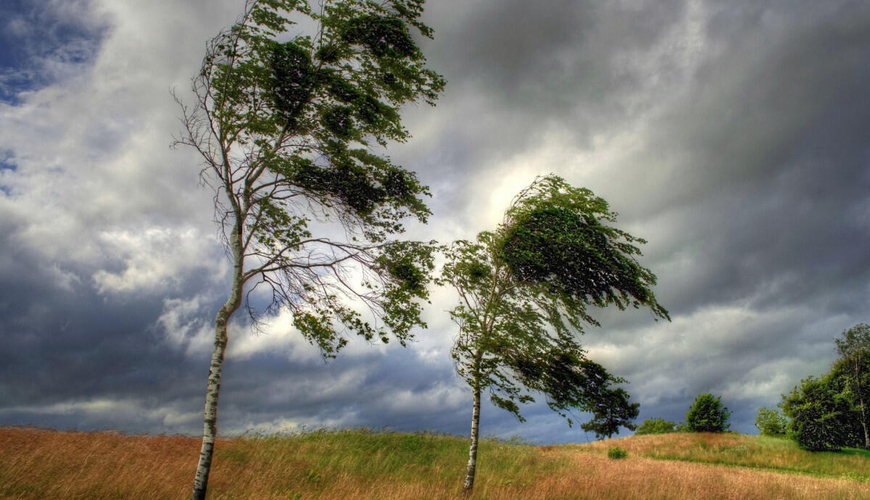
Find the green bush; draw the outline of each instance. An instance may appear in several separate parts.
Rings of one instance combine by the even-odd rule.
[[[777,410],[763,407],[758,410],[755,422],[755,426],[759,430],[761,435],[766,436],[784,436],[786,432],[787,419]]]
[[[652,418],[650,419],[646,419],[636,430],[635,435],[646,435],[663,434],[676,432],[676,423],[659,418]]]
[[[730,418],[731,412],[721,404],[721,397],[715,397],[711,394],[701,394],[695,400],[692,406],[687,413],[686,418],[686,426],[690,432],[722,432],[728,429],[731,425],[726,422]]]
[[[622,459],[627,458],[628,452],[624,449],[618,446],[608,448],[607,454],[608,458],[613,459]]]
[[[788,435],[794,439],[801,448],[811,451],[833,451],[848,447],[860,446],[860,421],[855,417],[855,413],[842,394],[843,389],[838,385],[841,381],[829,375],[820,379],[811,376],[801,381],[801,385],[795,388],[790,395],[783,395],[782,410],[791,421],[788,427]]]

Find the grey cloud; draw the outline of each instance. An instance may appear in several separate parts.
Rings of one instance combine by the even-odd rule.
[[[441,239],[470,238],[502,210],[497,191],[552,171],[603,196],[620,215],[620,226],[649,240],[642,262],[659,276],[658,297],[672,313],[674,323],[654,322],[645,311],[597,311],[602,328],[589,328],[583,340],[593,357],[632,382],[626,388],[641,405],[641,416],[683,420],[692,398],[703,391],[722,394],[739,431],[751,432],[756,408],[774,405],[801,377],[825,371],[834,357],[832,338],[853,324],[865,321],[870,267],[870,217],[867,133],[870,128],[870,105],[863,92],[870,69],[870,8],[862,2],[559,2],[540,5],[513,0],[485,2],[430,2],[426,17],[437,33],[424,47],[431,63],[451,82],[437,108],[411,107],[405,112],[414,140],[388,150],[398,162],[417,171],[433,190],[431,224],[411,229],[410,236]],[[9,168],[0,169],[0,333],[8,349],[0,351],[0,423],[197,433],[208,361],[208,325],[223,296],[226,269],[211,220],[210,192],[197,187],[197,160],[191,152],[167,150],[177,111],[167,93],[172,85],[183,92],[202,55],[203,41],[237,16],[237,2],[190,1],[123,6],[116,3],[83,4],[111,24],[92,62],[80,63],[68,83],[51,85],[14,105],[0,104],[0,149]],[[227,361],[221,400],[221,429],[275,429],[285,425],[356,425],[467,433],[470,395],[454,373],[447,352],[454,328],[445,317],[453,299],[441,292],[426,315],[432,325],[408,351],[395,347],[352,350],[326,365],[302,341],[286,342],[278,331],[253,341],[241,319]],[[518,435],[544,443],[586,440],[540,403],[526,408],[526,425],[487,404],[483,412],[483,434]],[[177,322],[158,321],[175,310]],[[183,337],[173,343],[167,326]]]

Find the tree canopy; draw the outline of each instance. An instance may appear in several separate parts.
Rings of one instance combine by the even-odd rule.
[[[584,431],[593,431],[597,438],[605,437],[609,438],[619,432],[619,428],[624,427],[630,430],[634,430],[638,428],[633,422],[639,414],[640,403],[629,403],[630,396],[623,388],[619,387],[608,391],[591,403],[591,411],[593,416],[591,420],[580,425]]]
[[[715,397],[710,393],[697,396],[686,415],[686,426],[690,432],[723,432],[729,429],[730,425],[727,422],[730,417],[731,413],[721,402],[721,396]]]

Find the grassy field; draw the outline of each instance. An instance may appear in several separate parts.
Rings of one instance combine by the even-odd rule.
[[[787,443],[737,435],[675,435],[619,439],[586,445],[536,447],[488,440],[481,443],[479,472],[473,499],[589,500],[692,499],[870,499],[870,483],[865,482],[870,460],[866,455],[855,453],[824,457],[807,454]],[[268,437],[246,437],[219,440],[210,482],[209,499],[295,499],[299,500],[462,499],[461,482],[468,446],[463,438],[422,434],[377,433],[357,430]],[[180,500],[188,497],[199,448],[199,439],[174,436],[129,436],[116,433],[79,433],[0,427],[0,499],[103,499]],[[616,444],[630,451],[627,460],[607,459],[606,449]],[[759,467],[805,472],[800,474],[760,470]]]
[[[618,445],[628,451],[630,456],[639,456],[663,460],[674,460],[733,466],[747,467],[784,472],[801,473],[821,477],[845,478],[863,482],[870,482],[870,450],[847,449],[839,452],[821,452],[811,453],[800,449],[793,441],[783,438],[762,437],[728,433],[716,434],[700,434],[681,433],[675,434],[640,436],[607,442],[598,442],[587,445],[575,445],[569,447],[579,451],[606,454],[608,447]]]

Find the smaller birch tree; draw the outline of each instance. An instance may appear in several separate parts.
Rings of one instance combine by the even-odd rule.
[[[452,286],[459,294],[459,304],[449,312],[460,328],[451,353],[458,373],[472,388],[473,405],[469,455],[464,484],[466,493],[473,489],[477,460],[481,394],[488,390],[492,404],[515,415],[521,422],[520,404],[534,402],[534,394],[543,395],[549,407],[573,423],[569,416],[571,409],[592,410],[594,402],[600,402],[610,392],[609,385],[616,380],[604,368],[588,359],[577,339],[584,324],[599,325],[588,313],[588,306],[648,307],[655,317],[669,318],[666,310],[658,304],[651,289],[657,278],[634,259],[641,252],[634,244],[645,242],[605,223],[616,221],[616,214],[609,211],[607,203],[587,189],[574,188],[559,177],[551,175],[537,179],[514,199],[498,229],[480,233],[475,242],[459,240],[448,247],[439,283]]]

